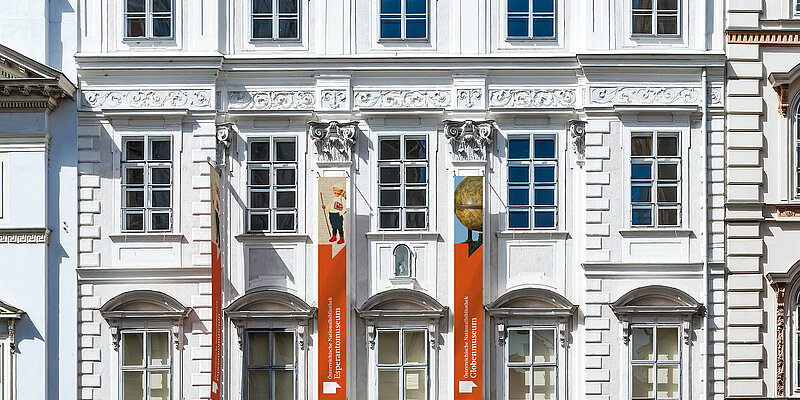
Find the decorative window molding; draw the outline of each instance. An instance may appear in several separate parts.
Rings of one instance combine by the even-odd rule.
[[[630,338],[630,318],[635,315],[656,315],[681,317],[682,321],[684,343],[689,344],[691,340],[692,318],[703,312],[704,306],[696,301],[689,295],[678,289],[657,285],[652,285],[635,289],[622,296],[609,307],[616,313],[623,324],[623,341],[628,345]]]
[[[509,229],[554,229],[558,227],[558,184],[560,173],[559,168],[557,135],[550,133],[535,133],[531,134],[508,134],[507,157],[507,194],[508,216],[507,225]]]
[[[668,0],[654,1],[632,0],[631,13],[631,30],[632,36],[654,36],[658,37],[665,36],[678,36],[681,32],[680,16],[681,12],[681,0]]]
[[[251,328],[255,329],[262,328],[265,321],[281,321],[292,326],[297,335],[297,339],[300,350],[306,350],[308,329],[312,319],[316,317],[317,309],[291,293],[272,289],[257,289],[248,292],[234,301],[224,310],[236,327],[239,340],[239,349],[243,348],[245,337],[245,330]]]
[[[16,380],[16,360],[17,354],[16,345],[17,341],[16,332],[16,325],[19,320],[25,316],[25,312],[17,308],[0,301],[0,336],[0,399],[4,399],[13,400],[17,399]]]
[[[105,303],[99,310],[101,315],[108,322],[111,332],[112,343],[115,350],[119,349],[120,331],[124,329],[142,328],[146,324],[159,324],[171,330],[176,349],[180,349],[183,332],[183,322],[192,309],[184,306],[172,297],[160,292],[148,290],[135,290],[126,292],[116,296]]]
[[[347,162],[352,161],[352,149],[355,144],[357,133],[358,121],[353,121],[345,122],[332,121],[328,122],[308,122],[309,130],[309,135],[311,139],[317,147],[317,156],[319,162]]]
[[[376,320],[397,320],[402,321],[413,320],[427,323],[429,335],[430,347],[438,346],[439,324],[446,319],[449,309],[427,294],[417,290],[409,289],[392,289],[372,295],[363,305],[356,310],[360,317],[366,321],[368,342],[371,349],[375,348],[376,328]]]
[[[428,32],[429,28],[429,0],[378,0],[379,14],[379,36],[380,40],[412,40],[427,41],[429,36]]]
[[[246,163],[247,173],[247,232],[296,232],[298,223],[298,159],[297,138],[293,136],[268,136],[266,137],[251,137],[248,141],[247,159]]]
[[[426,344],[427,338],[430,334],[426,328],[383,328],[377,330],[376,350],[377,356],[376,370],[378,398],[419,399],[428,398],[429,349]]]
[[[559,344],[563,347],[567,347],[569,342],[568,329],[571,319],[577,310],[577,306],[573,304],[564,296],[546,289],[538,288],[523,288],[510,291],[500,296],[485,308],[496,324],[498,334],[497,339],[500,346],[505,345],[506,337],[507,320],[511,318],[516,319],[554,319],[558,321]]]
[[[124,5],[124,39],[155,39],[159,40],[172,39],[174,32],[173,16],[174,8],[173,0],[125,0]]]
[[[298,0],[251,0],[251,38],[255,40],[260,40],[264,39],[273,40],[286,40],[297,41],[300,37],[300,24],[301,2]]]
[[[173,379],[172,374],[173,352],[169,343],[169,331],[154,329],[127,329],[120,332],[120,348],[119,364],[121,388],[119,400],[138,399],[144,399],[148,400],[169,398]]]
[[[378,228],[382,230],[423,230],[429,227],[429,214],[431,199],[430,186],[429,143],[427,134],[405,134],[403,135],[382,135],[378,137],[378,186],[377,190],[378,204]]]
[[[507,1],[507,28],[506,33],[508,39],[554,39],[556,36],[556,11],[557,4],[556,0],[523,0],[519,1]]]
[[[287,329],[249,329],[244,332],[245,338],[245,348],[243,352],[243,381],[247,383],[244,388],[244,399],[254,400],[263,399],[296,399],[298,376],[298,361],[297,340],[295,331]]]
[[[126,135],[122,137],[120,166],[121,208],[121,232],[169,232],[173,229],[174,213],[174,188],[175,176],[173,142],[171,135]]]
[[[682,136],[680,132],[670,131],[635,131],[631,133],[630,148],[630,186],[631,226],[673,227],[681,225],[682,217]]]
[[[443,122],[445,126],[444,134],[451,146],[451,151],[454,161],[486,161],[487,148],[492,142],[492,137],[495,129],[494,120],[475,121],[471,120],[460,121],[446,120]]]
[[[46,228],[32,228],[28,229],[14,228],[0,228],[0,243],[35,244],[44,244],[49,245],[50,236],[52,231]]]

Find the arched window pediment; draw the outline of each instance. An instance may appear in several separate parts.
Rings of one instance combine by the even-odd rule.
[[[16,322],[21,319],[25,312],[0,300],[0,324],[4,319],[8,329],[9,349],[13,354],[16,350],[15,332]]]
[[[234,301],[226,308],[226,312],[234,322],[247,318],[290,318],[307,320],[313,318],[316,312],[316,308],[311,306],[295,295],[288,292],[272,289],[259,289],[248,292]]]
[[[393,289],[378,293],[369,298],[357,311],[362,318],[369,319],[384,317],[419,318],[441,318],[447,315],[448,307],[444,306],[431,296],[421,291],[409,289]]]
[[[653,285],[634,289],[622,296],[610,306],[615,313],[620,314],[643,313],[674,314],[697,314],[703,309],[703,305],[698,302],[688,294],[678,289],[659,285]]]
[[[570,302],[567,298],[559,294],[543,288],[523,288],[510,291],[502,295],[490,304],[485,307],[491,316],[506,316],[535,317],[549,316],[558,317],[567,317],[573,315],[577,307]]]
[[[119,345],[120,329],[126,323],[140,323],[137,321],[159,321],[171,327],[175,346],[179,349],[182,323],[191,310],[172,297],[161,292],[149,290],[135,290],[120,294],[107,301],[100,309],[100,313],[108,323],[111,330],[112,342],[114,349],[118,349]]]

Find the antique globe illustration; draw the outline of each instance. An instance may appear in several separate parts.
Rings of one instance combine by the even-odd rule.
[[[468,229],[475,232],[482,232],[483,226],[483,177],[476,176],[464,177],[455,190],[454,196],[455,210],[455,214],[458,220]]]

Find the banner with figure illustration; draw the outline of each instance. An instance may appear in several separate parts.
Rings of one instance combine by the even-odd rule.
[[[347,295],[346,247],[348,206],[346,188],[347,181],[345,177],[320,177],[318,181],[318,253],[318,271],[319,361],[319,400],[346,399],[346,349]]]
[[[481,399],[483,392],[482,377],[483,309],[483,225],[484,220],[483,197],[483,176],[456,176],[454,196],[455,228],[454,235],[454,288],[455,302],[454,306],[455,368],[455,400]]]
[[[221,389],[222,343],[222,279],[220,227],[221,212],[220,201],[220,175],[216,167],[210,166],[211,229],[211,262],[212,306],[212,351],[211,374],[211,400],[219,400]]]

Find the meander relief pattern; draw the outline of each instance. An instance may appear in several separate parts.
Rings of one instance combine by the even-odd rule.
[[[574,106],[576,101],[576,94],[574,89],[494,89],[489,91],[489,106],[501,108],[566,108]]]
[[[315,106],[315,97],[313,91],[281,91],[277,90],[249,91],[229,91],[227,95],[228,105],[228,109],[237,110],[312,110]]]
[[[150,108],[186,108],[190,107],[203,108],[211,107],[212,90],[135,90],[131,91],[83,91],[83,105],[92,108],[131,108],[135,109]]]
[[[451,106],[451,93],[446,90],[369,90],[367,91],[356,91],[354,95],[354,105],[359,108],[443,108]]]

